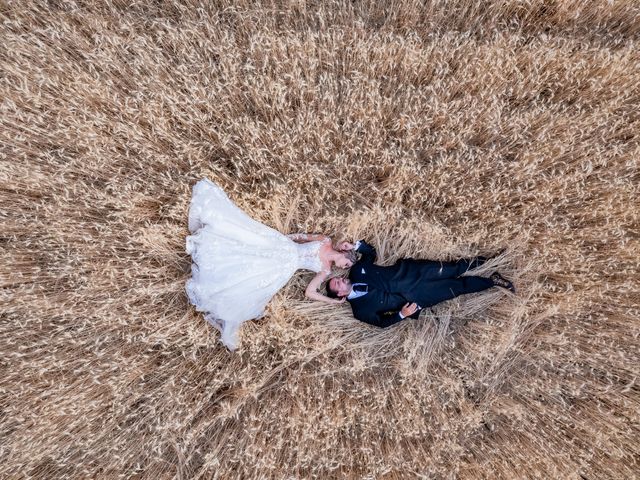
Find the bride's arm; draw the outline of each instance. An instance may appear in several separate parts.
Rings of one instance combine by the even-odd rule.
[[[313,278],[307,287],[305,291],[305,296],[310,299],[327,303],[332,304],[340,304],[344,302],[344,299],[340,300],[331,298],[321,294],[318,291],[318,289],[322,283],[329,277],[329,273],[321,271]]]
[[[292,240],[302,242],[321,241],[326,239],[330,237],[320,234],[295,233],[293,234],[287,234],[286,236]]]

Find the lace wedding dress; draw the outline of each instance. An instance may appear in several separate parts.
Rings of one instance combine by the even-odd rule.
[[[318,272],[323,269],[319,256],[321,240],[298,244],[292,240],[306,238],[304,234],[285,235],[251,218],[234,204],[217,184],[207,179],[202,179],[193,186],[188,218],[188,227],[191,234],[186,237],[186,252],[192,256],[192,276],[186,283],[185,289],[190,301],[198,311],[205,313],[204,318],[221,332],[221,342],[231,350],[236,350],[238,343],[238,332],[242,322],[262,317],[266,305],[276,292],[285,285],[299,268]]]

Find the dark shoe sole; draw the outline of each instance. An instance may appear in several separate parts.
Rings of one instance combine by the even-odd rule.
[[[494,282],[494,286],[499,286],[497,287],[503,288],[510,291],[515,294],[516,290],[512,282],[508,280],[503,277],[498,272],[494,272],[490,277],[490,279]],[[496,284],[496,279],[507,284],[505,285],[497,283]]]

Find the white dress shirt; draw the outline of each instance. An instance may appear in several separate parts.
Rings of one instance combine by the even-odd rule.
[[[348,300],[350,300],[358,298],[367,294],[368,293],[367,291],[363,291],[357,292],[353,290],[354,285],[355,286],[362,285],[368,285],[364,283],[354,283],[350,292],[347,297]]]

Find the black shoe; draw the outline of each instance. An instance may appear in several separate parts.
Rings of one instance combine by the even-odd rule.
[[[490,277],[490,278],[495,286],[498,286],[509,290],[513,293],[517,292],[516,291],[515,288],[511,282],[507,280],[503,277],[497,272],[494,272]]]

